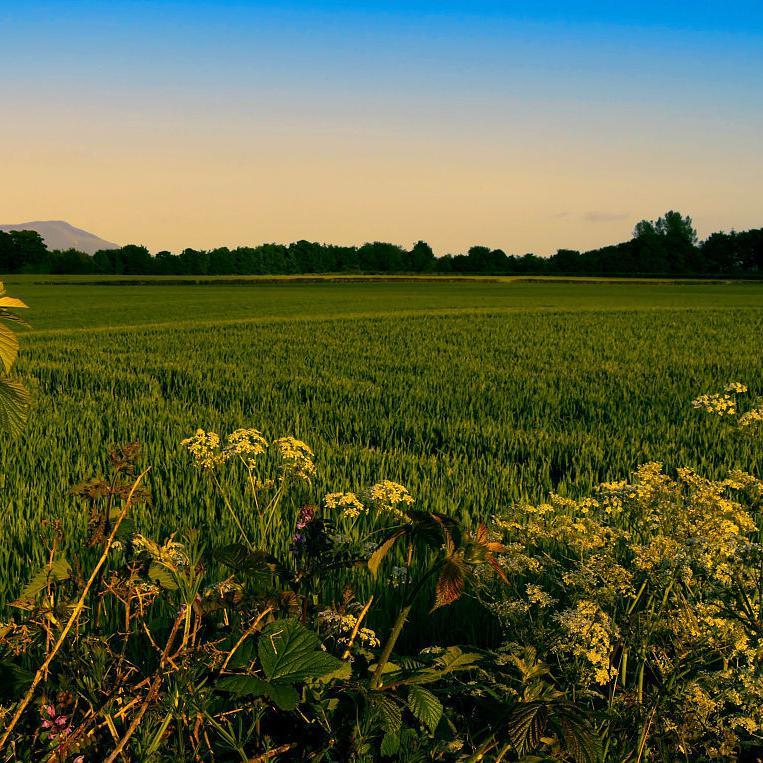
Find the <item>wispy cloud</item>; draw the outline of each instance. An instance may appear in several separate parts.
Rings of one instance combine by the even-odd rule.
[[[596,223],[604,223],[618,221],[627,219],[629,213],[616,213],[600,211],[589,211],[582,216],[584,221]]]

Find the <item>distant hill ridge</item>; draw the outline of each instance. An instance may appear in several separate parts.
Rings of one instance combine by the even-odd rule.
[[[101,238],[87,231],[75,227],[65,221],[57,220],[49,221],[34,221],[16,224],[0,224],[0,231],[13,231],[30,230],[35,231],[41,235],[49,250],[63,250],[74,249],[91,254],[103,249],[118,249],[119,245]]]

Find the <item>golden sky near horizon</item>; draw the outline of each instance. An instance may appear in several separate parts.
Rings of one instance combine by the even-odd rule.
[[[132,27],[106,30],[99,50],[67,49],[62,39],[47,60],[7,56],[19,73],[3,83],[6,118],[0,120],[1,170],[0,224],[59,218],[117,243],[145,243],[152,251],[305,239],[348,244],[380,239],[406,245],[423,238],[439,253],[458,252],[478,243],[516,253],[550,254],[560,247],[586,249],[629,238],[635,221],[675,209],[692,216],[701,233],[763,225],[760,93],[749,89],[761,76],[750,67],[758,58],[722,62],[723,45],[712,47],[692,61],[691,39],[676,53],[666,39],[618,51],[608,42],[589,49],[574,36],[541,32],[512,58],[506,40],[479,27],[460,47],[449,38],[430,42],[365,32],[377,56],[363,55],[329,31],[308,35],[297,56],[264,69],[248,45],[224,45],[226,39],[169,38],[169,49],[157,60],[116,43],[135,45],[142,26],[135,20]]]

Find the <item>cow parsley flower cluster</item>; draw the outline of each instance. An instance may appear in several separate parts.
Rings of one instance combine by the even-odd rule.
[[[367,509],[354,492],[349,492],[345,493],[339,492],[334,493],[328,493],[324,498],[324,506],[328,509],[335,509],[340,511],[343,517],[350,519],[356,518],[362,514],[367,513]]]

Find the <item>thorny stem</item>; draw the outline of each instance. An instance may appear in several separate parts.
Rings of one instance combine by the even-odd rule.
[[[147,467],[135,480],[122,509],[114,524],[108,537],[102,554],[91,574],[66,624],[54,646],[35,675],[29,688],[0,740],[0,751],[3,750],[12,732],[34,695],[36,689],[65,640],[83,610],[85,600],[102,567],[105,563],[114,540],[121,524],[131,506],[134,494],[143,478],[151,468]]]
[[[392,652],[405,624],[407,618],[418,595],[421,591],[424,585],[435,572],[438,566],[436,563],[422,577],[414,587],[407,599],[405,604],[399,613],[394,623],[379,659],[372,678],[371,684],[371,688],[376,689],[380,687],[383,672],[391,656]]]
[[[155,678],[138,712],[131,723],[126,732],[104,763],[113,763],[122,752],[133,734],[138,727],[149,706],[157,695],[162,681],[162,672],[181,622],[184,616],[182,611],[175,620],[174,624],[164,649]]]
[[[258,616],[254,622],[242,635],[238,640],[227,656],[220,669],[220,672],[224,672],[233,656],[244,641],[258,629],[260,623],[267,615],[273,611],[273,607],[268,607],[260,614]]]
[[[351,648],[358,633],[362,622],[369,610],[374,599],[373,594],[371,596],[358,617],[352,632],[346,649],[342,656],[342,660],[347,660],[351,654]]]

